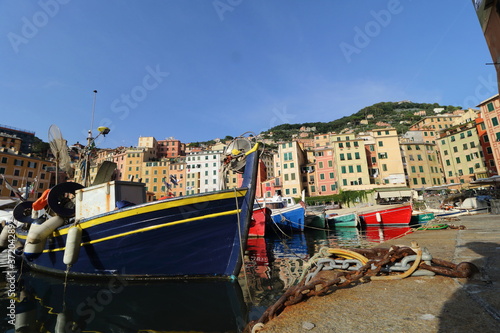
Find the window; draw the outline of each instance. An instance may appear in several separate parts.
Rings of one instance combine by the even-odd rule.
[[[463,144],[463,149],[466,150],[468,149],[468,144],[466,143]]]
[[[426,184],[426,179],[425,178],[421,178],[421,182],[422,184]]]
[[[456,157],[456,163],[460,163],[460,157]]]
[[[492,119],[491,117],[491,121],[493,126],[497,126],[499,123],[497,117],[493,117]]]
[[[352,160],[352,154],[351,153],[347,153],[347,158],[348,160]]]
[[[321,191],[326,192],[326,186],[324,185],[321,186]]]
[[[384,159],[388,158],[387,155],[387,153],[379,153],[378,156],[379,159]]]
[[[416,170],[415,166],[411,166],[411,172],[414,173],[416,172]]]
[[[487,108],[489,112],[490,110],[490,112],[494,110],[494,106],[492,102],[491,102],[487,104]]]
[[[341,173],[345,174],[346,172],[346,166],[341,166]]]
[[[413,184],[416,185],[418,184],[418,179],[417,178],[413,178]]]
[[[329,174],[329,178],[332,179],[334,178],[334,173],[332,172],[330,173]]]
[[[378,144],[379,147],[383,147],[383,141],[379,141]]]
[[[423,166],[419,166],[419,172],[424,172]]]
[[[362,171],[362,166],[360,165],[358,165],[356,166],[357,172],[361,173]]]
[[[345,160],[345,154],[341,153],[340,155],[340,159],[341,161]]]
[[[371,160],[373,164],[376,163],[376,157],[371,157]]]
[[[319,162],[319,164],[318,162],[319,168],[323,168],[323,162]]]
[[[320,180],[324,180],[325,179],[325,175],[324,174],[320,174]]]
[[[360,155],[359,152],[355,152],[355,159],[360,159]]]
[[[354,172],[354,168],[352,165],[348,166],[349,172],[349,173],[353,173]]]
[[[387,171],[387,164],[382,164],[382,169],[383,171]]]

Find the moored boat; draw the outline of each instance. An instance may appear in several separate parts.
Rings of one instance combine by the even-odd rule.
[[[258,207],[254,208],[251,221],[248,235],[251,237],[265,237],[266,224],[271,223],[271,212],[269,208],[265,207]]]
[[[19,228],[17,232],[18,238],[25,243],[22,259],[31,269],[59,275],[67,274],[75,278],[97,278],[117,276],[124,279],[203,278],[233,278],[238,275],[242,264],[242,252],[246,244],[253,207],[260,144],[256,144],[247,151],[237,150],[229,151],[225,160],[226,165],[238,165],[238,172],[243,172],[243,182],[239,188],[171,198],[145,203],[145,184],[140,183],[111,181],[85,188],[77,183],[61,183],[50,190],[47,204],[56,215],[36,219],[32,222],[28,231]]]
[[[288,197],[274,196],[276,197],[255,200],[258,207],[266,207],[271,209],[271,216],[272,222],[271,226],[274,224],[283,231],[303,231],[305,224],[305,209],[303,203],[294,203],[293,198]]]
[[[359,220],[358,216],[355,212],[351,212],[353,213],[350,213],[338,215],[334,213],[327,215],[328,226],[331,228],[342,227],[357,227],[359,224]]]
[[[328,227],[327,226],[324,212],[318,212],[310,211],[306,210],[305,215],[305,227],[324,229]]]
[[[412,224],[425,224],[435,219],[435,214],[431,212],[425,212],[417,211],[413,211],[412,214],[410,222]]]
[[[381,205],[377,207],[373,207],[368,211],[358,213],[360,217],[361,222],[365,225],[370,226],[377,226],[382,225],[386,226],[403,225],[409,225],[410,223],[412,211],[412,206],[409,204],[404,204],[402,205]]]

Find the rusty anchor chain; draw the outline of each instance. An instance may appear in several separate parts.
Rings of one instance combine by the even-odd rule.
[[[321,296],[341,288],[350,287],[373,280],[386,280],[401,279],[417,273],[417,269],[451,277],[466,278],[470,277],[479,270],[474,264],[467,262],[456,264],[443,260],[433,258],[425,248],[421,248],[413,241],[411,247],[399,246],[393,246],[389,248],[353,249],[333,249],[323,248],[307,262],[306,269],[312,272],[308,274],[303,273],[298,284],[288,288],[275,304],[268,308],[257,321],[250,322],[245,329],[245,332],[258,332],[265,324],[280,314],[286,307],[296,304],[313,296]]]

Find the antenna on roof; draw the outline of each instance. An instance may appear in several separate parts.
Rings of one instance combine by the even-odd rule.
[[[96,100],[97,90],[92,91],[94,92],[93,104],[92,111],[91,124],[90,128],[88,132],[88,136],[87,138],[89,145],[93,138],[92,135],[92,129],[94,125],[94,120],[95,108]]]

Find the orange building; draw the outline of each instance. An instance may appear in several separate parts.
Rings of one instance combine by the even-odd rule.
[[[2,148],[0,151],[0,174],[4,176],[6,181],[16,189],[33,186],[32,190],[29,194],[29,198],[35,199],[39,197],[46,189],[50,188],[51,182],[51,172],[48,170],[56,164],[52,162],[33,157],[28,154],[23,154],[7,148]],[[5,185],[4,179],[0,177],[0,197],[12,197],[14,194]]]

